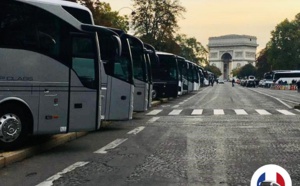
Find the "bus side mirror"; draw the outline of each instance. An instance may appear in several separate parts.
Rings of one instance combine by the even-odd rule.
[[[38,34],[39,40],[41,44],[40,46],[42,50],[51,51],[55,48],[56,43],[55,39],[51,36],[43,32],[38,32]]]

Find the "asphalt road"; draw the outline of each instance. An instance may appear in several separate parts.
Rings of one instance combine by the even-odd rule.
[[[8,186],[13,185],[63,185],[67,186],[82,185],[119,185],[159,185],[240,186],[249,186],[252,175],[260,167],[267,164],[276,164],[287,170],[292,179],[293,185],[300,185],[300,111],[292,108],[299,102],[300,94],[294,91],[283,91],[260,88],[247,88],[239,86],[231,87],[231,83],[226,83],[203,88],[199,92],[183,96],[169,101],[144,113],[137,113],[131,121],[114,122],[100,131],[95,132],[44,153],[0,169],[0,185]]]

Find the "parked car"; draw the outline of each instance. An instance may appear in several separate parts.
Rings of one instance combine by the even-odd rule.
[[[266,81],[266,79],[262,79],[264,80],[260,80],[258,86],[261,87],[265,87]]]
[[[256,87],[256,85],[255,81],[251,80],[247,80],[246,85],[246,87]]]
[[[218,82],[220,84],[224,84],[224,80],[223,79],[219,79]]]

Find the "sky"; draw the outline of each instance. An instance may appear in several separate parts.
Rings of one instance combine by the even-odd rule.
[[[180,34],[185,34],[189,37],[195,37],[203,46],[207,47],[209,37],[215,37],[229,34],[248,35],[257,37],[257,41],[258,45],[257,52],[264,48],[271,37],[271,32],[278,24],[286,19],[290,21],[294,19],[296,14],[300,13],[300,0],[180,0],[182,6],[186,8],[186,12],[183,14],[183,18],[179,19],[180,30],[176,32]],[[117,11],[122,15],[129,15],[131,12],[130,8],[133,8],[133,0],[103,0],[111,5],[112,10]]]

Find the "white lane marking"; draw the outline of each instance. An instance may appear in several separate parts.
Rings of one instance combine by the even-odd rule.
[[[177,108],[181,105],[176,105],[171,108]]]
[[[176,109],[172,111],[167,115],[179,115],[181,113],[182,109]]]
[[[181,102],[178,104],[181,105],[185,103],[185,101]]]
[[[284,102],[280,99],[271,95],[260,92],[252,89],[248,89],[251,90],[260,94],[262,94],[266,96],[268,96],[275,99],[290,109],[293,108],[291,106]]]
[[[284,101],[296,104],[299,104],[299,102],[291,101],[292,100],[281,99]]]
[[[110,150],[115,148],[127,140],[127,138],[123,138],[125,139],[117,139],[107,145],[96,151],[93,153],[106,154],[108,149],[109,150]]]
[[[222,109],[214,109],[214,115],[224,115],[224,110]]]
[[[243,109],[234,109],[235,113],[238,115],[248,115],[247,112]]]
[[[296,110],[298,112],[300,112],[300,110],[298,109],[293,109]]]
[[[191,115],[202,115],[203,111],[203,109],[194,109]]]
[[[272,114],[267,111],[263,109],[256,109],[256,113],[257,112],[261,115],[270,115]]]
[[[128,132],[127,134],[131,134],[135,135],[139,133],[140,132],[146,128],[143,126],[139,126],[141,127],[138,127],[134,129],[133,130]]]
[[[162,111],[161,109],[157,109],[153,110],[150,112],[145,115],[156,115]]]
[[[281,110],[277,109],[277,111],[285,115],[295,115],[295,114],[290,112],[286,110]]]
[[[46,180],[45,181],[40,183],[37,185],[35,186],[52,186],[54,181],[57,180],[65,174],[74,170],[79,167],[85,166],[85,165],[89,163],[90,162],[77,162],[72,165],[66,168],[62,171],[50,177]]]
[[[155,117],[151,118],[151,119],[146,122],[148,123],[153,123],[157,121],[160,117]]]

